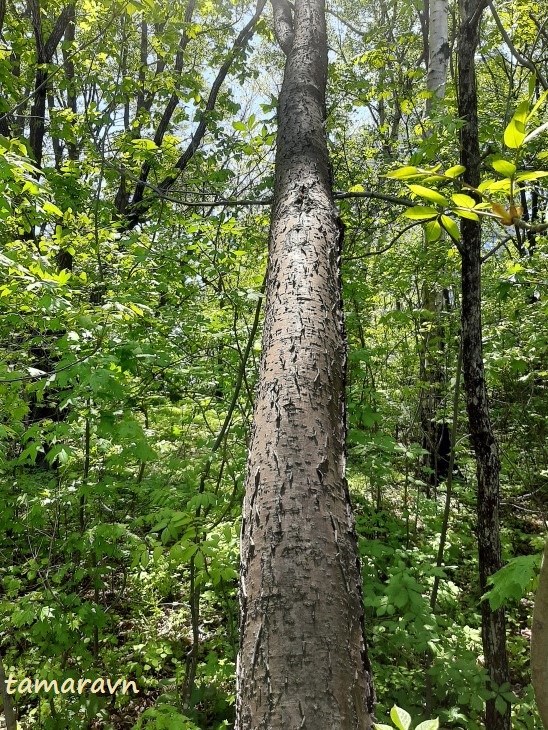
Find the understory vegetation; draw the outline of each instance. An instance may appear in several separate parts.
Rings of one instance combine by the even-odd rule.
[[[217,730],[234,727],[235,665],[238,648],[238,581],[241,502],[259,361],[278,91],[282,66],[271,32],[268,6],[245,38],[239,38],[256,10],[245,1],[171,2],[81,0],[75,5],[1,2],[0,85],[0,475],[0,655],[22,730],[162,730]],[[387,724],[393,704],[408,710],[416,723],[438,716],[441,728],[480,730],[485,700],[494,695],[502,713],[511,704],[513,729],[541,730],[531,685],[529,649],[534,593],[545,538],[548,491],[548,264],[545,109],[546,7],[533,1],[501,3],[499,19],[534,70],[513,56],[489,12],[484,17],[478,65],[483,199],[460,188],[455,90],[450,68],[446,96],[427,111],[423,8],[387,1],[331,4],[328,132],[336,200],[345,229],[341,271],[348,340],[347,415],[348,480],[355,513],[378,722]],[[501,458],[501,535],[504,565],[483,597],[479,588],[476,528],[476,467],[460,381],[460,264],[457,223],[476,205],[483,224],[482,307],[484,355],[491,415]],[[511,682],[495,689],[487,681],[482,653],[480,604],[505,605]],[[140,692],[29,692],[20,683],[26,678],[76,682],[83,677],[134,680]],[[424,403],[431,398],[430,419],[440,437],[434,466],[424,427]],[[519,228],[509,211],[514,202],[533,229]],[[46,92],[42,112],[37,106],[36,78]],[[71,18],[56,37],[66,7]],[[450,18],[450,37],[455,38],[457,17]],[[524,137],[510,140],[512,124]],[[191,143],[203,121],[202,137]]]

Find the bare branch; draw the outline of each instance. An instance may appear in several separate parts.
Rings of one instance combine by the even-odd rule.
[[[180,174],[187,166],[201,143],[207,129],[208,119],[208,113],[214,109],[219,91],[237,55],[246,45],[253,34],[256,25],[263,11],[266,0],[258,0],[255,12],[251,19],[238,35],[225,61],[222,65],[212,85],[206,105],[201,113],[198,125],[187,147],[175,165],[177,173],[173,175],[169,175],[160,183],[159,188],[162,192],[168,191],[173,185]],[[128,230],[133,228],[139,223],[150,207],[152,200],[143,200],[144,186],[137,186],[130,208],[125,229]]]
[[[492,1],[489,0],[488,5],[491,11],[494,20],[503,38],[503,39],[514,58],[523,66],[529,69],[536,77],[544,90],[548,90],[548,84],[536,65],[533,61],[525,57],[517,50],[505,29]]]

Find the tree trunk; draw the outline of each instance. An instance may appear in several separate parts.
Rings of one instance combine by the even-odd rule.
[[[17,730],[17,721],[12,696],[9,694],[6,679],[2,654],[0,651],[0,696],[2,703],[6,730]]]
[[[432,107],[434,97],[442,99],[445,97],[445,90],[447,78],[447,69],[449,57],[448,30],[448,0],[430,0],[428,17],[429,31],[429,49],[427,83],[427,90],[431,95],[427,100],[427,111]]]
[[[481,295],[481,227],[479,222],[463,219],[461,223],[462,245],[462,329],[463,369],[470,436],[476,459],[478,491],[477,496],[477,523],[480,589],[483,594],[487,589],[487,579],[502,566],[499,519],[499,478],[500,466],[497,443],[491,426],[485,379],[482,344]],[[460,0],[460,22],[458,44],[458,116],[466,122],[461,129],[461,162],[466,168],[463,181],[477,188],[480,178],[480,163],[475,66],[475,54],[479,38],[479,25],[484,4],[481,0]],[[509,681],[504,608],[491,611],[488,601],[481,601],[482,637],[485,665],[494,689]],[[503,715],[496,710],[494,698],[486,702],[486,730],[510,730],[510,706]]]
[[[426,452],[423,461],[425,468],[426,493],[429,498],[433,489],[435,497],[439,481],[447,476],[448,456],[451,446],[447,449],[449,426],[443,419],[441,408],[445,394],[447,378],[444,357],[446,334],[442,325],[442,312],[448,308],[448,298],[444,297],[441,287],[427,276],[422,286],[420,307],[427,313],[421,324],[420,365],[421,389],[419,407],[419,418],[422,430],[422,444]],[[442,100],[445,96],[449,50],[448,41],[448,0],[431,0],[426,8],[428,24],[427,91],[429,95],[426,102],[427,123],[425,136],[430,137],[435,121],[432,117],[435,99]],[[445,257],[445,250],[426,243],[425,247],[437,263],[437,268],[443,268],[443,263],[439,258],[442,249]]]
[[[345,380],[346,348],[341,297],[339,263],[342,230],[332,198],[330,171],[324,126],[327,53],[324,0],[296,0],[294,12],[286,0],[273,1],[277,37],[288,58],[279,103],[275,190],[270,236],[270,251],[261,370],[248,463],[242,527],[241,618],[236,730],[288,730],[326,728],[330,730],[371,729],[373,697],[368,657],[364,636],[361,580],[353,519],[345,476]]]
[[[540,573],[533,614],[531,653],[531,666],[532,680],[537,704],[544,727],[548,729],[548,539],[544,551],[544,557]]]

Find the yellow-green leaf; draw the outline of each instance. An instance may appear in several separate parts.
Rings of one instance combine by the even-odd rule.
[[[434,719],[425,721],[416,726],[415,730],[438,730],[439,726],[439,718]]]
[[[533,118],[540,107],[546,100],[548,96],[548,90],[544,91],[535,104],[528,117],[527,116],[527,121]],[[532,95],[531,91],[529,95]],[[545,125],[541,125],[544,127]]]
[[[512,119],[506,128],[504,134],[504,142],[507,147],[513,149],[519,148],[522,144],[525,138],[525,126],[529,110],[529,105],[528,101],[523,101],[518,106]]]
[[[497,191],[510,192],[511,184],[510,178],[503,178],[505,179],[494,181],[496,180],[492,180],[486,181],[479,186],[477,190],[484,191],[486,190],[491,191]]]
[[[50,202],[45,202],[43,205],[43,209],[46,213],[50,213],[54,215],[62,217],[63,214],[61,210],[54,204]]]
[[[512,163],[508,161],[503,159],[499,159],[492,162],[493,169],[503,175],[510,177],[516,172],[516,166]]]
[[[441,233],[441,226],[437,220],[431,220],[426,223],[424,227],[425,231],[426,239],[430,244],[440,239]]]
[[[443,227],[449,234],[454,241],[460,241],[460,232],[459,228],[453,219],[445,215],[441,215],[440,222]]]
[[[140,149],[149,150],[154,150],[159,148],[154,141],[150,139],[143,138],[139,138],[131,141],[134,146]]]
[[[478,215],[469,209],[466,209],[458,208],[453,211],[460,217],[476,221],[480,221]]]
[[[464,173],[466,169],[464,166],[460,165],[456,165],[451,167],[445,171],[444,175],[451,178],[455,178],[459,176],[463,173]]]
[[[548,171],[532,171],[530,172],[522,173],[517,176],[516,179],[517,182],[526,181],[530,181],[542,178],[548,176]]]
[[[408,177],[416,175],[418,172],[418,168],[411,166],[405,166],[398,169],[387,173],[385,177],[389,178],[400,179],[404,179]]]
[[[390,717],[392,721],[399,730],[406,730],[410,727],[411,721],[411,716],[404,710],[395,705],[391,708]]]
[[[437,217],[438,213],[438,210],[429,206],[424,206],[418,205],[407,209],[404,211],[403,215],[408,218],[412,220],[426,220]]]
[[[475,208],[476,202],[471,196],[464,194],[460,193],[456,193],[451,196],[451,200],[458,206],[462,208]]]
[[[446,198],[437,191],[426,187],[421,185],[413,184],[408,184],[409,189],[414,193],[419,196],[427,200],[436,204],[446,206],[450,204],[447,198]]]

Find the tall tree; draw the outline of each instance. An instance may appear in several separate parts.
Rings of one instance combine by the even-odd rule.
[[[435,490],[440,480],[447,476],[448,462],[448,452],[451,447],[450,428],[443,418],[441,408],[445,394],[447,377],[445,363],[446,334],[441,323],[442,313],[449,308],[449,293],[425,273],[421,293],[421,306],[426,315],[421,328],[420,377],[422,385],[420,396],[419,413],[425,451],[424,464],[427,468],[426,479],[428,497],[432,486]],[[449,55],[448,32],[448,0],[431,0],[427,3],[428,27],[427,78],[426,85],[428,96],[426,101],[427,123],[424,137],[430,137],[435,123],[436,102],[441,102],[445,96]],[[439,270],[444,266],[436,255],[436,251],[427,241],[425,245]]]
[[[477,477],[477,527],[480,588],[483,594],[487,589],[487,579],[502,566],[499,515],[499,486],[500,464],[497,442],[491,425],[483,358],[481,304],[481,271],[482,239],[480,221],[461,219],[462,247],[462,306],[461,315],[464,381],[471,442],[475,453]],[[482,12],[485,6],[484,0],[459,0],[460,20],[458,40],[458,112],[464,123],[461,129],[461,161],[466,170],[463,181],[475,188],[480,184],[480,160],[477,89],[475,67],[475,55],[479,40],[479,29]],[[502,607],[492,612],[488,601],[481,601],[482,639],[486,667],[494,689],[508,682],[509,674],[506,641],[505,613]],[[510,708],[508,704],[504,714],[499,713],[493,697],[486,702],[486,730],[510,730]]]
[[[278,105],[279,121],[262,360],[248,464],[242,528],[241,621],[236,728],[240,730],[303,728],[328,727],[334,730],[370,729],[373,697],[364,631],[360,575],[353,518],[345,476],[345,380],[346,352],[339,270],[342,229],[332,196],[330,167],[325,134],[325,91],[327,76],[327,47],[324,0],[297,0],[293,9],[287,0],[272,0],[276,36],[288,59]]]

